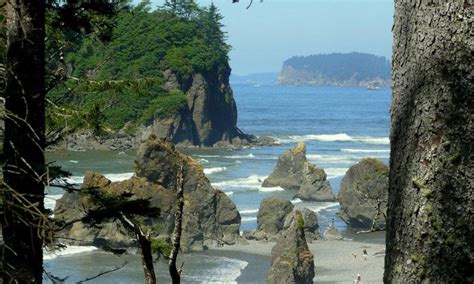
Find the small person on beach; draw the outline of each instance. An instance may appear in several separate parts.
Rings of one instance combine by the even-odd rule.
[[[361,283],[361,278],[360,274],[357,274],[356,279],[354,279],[354,283],[357,284],[361,284],[362,282]]]
[[[352,255],[355,259],[357,256],[357,254],[353,252],[352,251]]]
[[[363,252],[364,260],[368,260],[367,259],[368,254],[366,249],[363,249]]]

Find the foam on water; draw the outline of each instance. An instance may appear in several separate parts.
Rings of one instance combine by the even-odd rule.
[[[239,210],[239,213],[242,214],[254,214],[258,212],[258,209],[247,209],[245,210]]]
[[[228,156],[224,156],[224,158],[233,159],[242,159],[255,158],[255,157],[251,152],[250,154],[244,155],[238,155]]]
[[[318,134],[300,135],[296,135],[280,138],[276,137],[275,139],[282,144],[295,142],[302,141],[311,141],[332,142],[356,142],[368,144],[383,145],[389,145],[390,142],[388,137],[377,137],[361,136],[357,136],[353,137],[345,133],[340,133],[338,134]]]
[[[281,187],[277,186],[278,187],[259,187],[259,189],[258,190],[262,192],[270,192],[281,191],[285,190]]]
[[[53,195],[49,195],[49,194],[45,196],[44,201],[45,208],[48,209],[53,210],[55,208],[56,202],[56,201],[62,197],[62,194]]]
[[[199,158],[198,161],[199,163],[204,164],[208,164],[209,162],[209,160],[203,158]]]
[[[220,256],[201,256],[201,262],[212,263],[214,268],[210,270],[202,270],[199,274],[190,276],[187,275],[183,275],[183,279],[185,282],[200,283],[237,283],[236,280],[241,274],[241,271],[247,267],[248,262],[242,260],[229,258]]]
[[[212,168],[206,168],[205,167],[204,172],[206,175],[211,174],[222,172],[227,170],[227,168],[225,167],[216,167]]]
[[[64,249],[53,251],[44,250],[43,259],[46,260],[50,260],[55,258],[59,256],[67,256],[97,250],[97,248],[92,246],[68,246]]]
[[[339,206],[339,203],[337,202],[316,202],[318,203],[313,203],[309,204],[305,203],[301,204],[298,204],[297,207],[302,208],[306,208],[314,212],[319,214],[321,210],[329,209],[330,208]]]
[[[241,222],[249,222],[256,221],[257,219],[257,217],[243,217],[242,219],[241,217]]]
[[[129,179],[133,176],[134,173],[133,172],[129,172],[127,173],[109,174],[108,174],[103,175],[111,181],[114,182],[123,181]]]
[[[293,204],[297,204],[302,202],[302,200],[298,198],[294,198],[296,199],[292,199],[291,202]]]
[[[345,175],[348,169],[349,168],[326,168],[324,169],[327,175],[327,178],[330,179],[343,176]]]
[[[231,191],[227,192],[224,193],[228,196],[234,195],[233,194],[233,192]]]
[[[356,153],[390,153],[390,150],[386,149],[341,149],[341,152]]]
[[[79,163],[79,161],[75,160],[70,160],[67,162],[75,164]]]
[[[242,178],[218,182],[211,184],[215,187],[230,188],[246,188],[258,190],[263,182],[263,180],[268,176],[264,176],[252,175],[246,178]]]

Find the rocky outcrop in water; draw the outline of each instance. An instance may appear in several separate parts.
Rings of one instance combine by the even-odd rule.
[[[305,233],[306,241],[309,242],[320,239],[320,229],[316,213],[306,208],[296,208],[285,217],[284,227],[283,225],[284,230],[288,230],[293,222],[295,221],[298,216],[300,216],[303,218],[304,224],[303,228]]]
[[[366,158],[357,164],[351,167],[343,178],[338,196],[338,199],[341,205],[339,215],[343,220],[354,228],[368,230],[366,229],[376,230],[385,228],[385,219],[387,207],[388,193],[388,168],[379,160],[371,158]]]
[[[165,79],[164,88],[168,90],[180,90],[186,93],[186,105],[176,113],[168,117],[159,117],[143,126],[139,129],[138,135],[142,137],[147,137],[151,134],[155,135],[160,138],[168,138],[176,144],[212,146],[218,143],[227,143],[230,145],[234,143],[248,143],[251,137],[244,134],[237,128],[237,110],[232,91],[229,83],[230,67],[226,65],[218,71],[207,73],[197,73],[186,79],[180,79],[168,69],[163,74]]]
[[[303,216],[297,211],[288,229],[281,237],[272,250],[272,264],[267,276],[267,283],[313,283],[313,279],[315,275],[314,262],[314,258],[308,247],[305,237]]]
[[[151,207],[160,209],[160,215],[143,219],[145,230],[151,230],[151,236],[168,240],[171,236],[174,225],[174,211],[176,200],[176,185],[178,172],[181,164],[184,164],[184,196],[185,202],[183,220],[183,232],[181,240],[181,247],[183,251],[198,251],[203,249],[218,238],[228,244],[232,244],[239,238],[240,216],[234,204],[225,193],[213,188],[203,172],[201,165],[192,159],[176,151],[173,145],[158,139],[149,139],[139,149],[135,163],[135,175],[128,180],[117,182],[112,182],[98,173],[87,172],[84,179],[83,188],[98,188],[108,193],[120,194],[128,192],[131,199],[149,199]],[[112,245],[130,246],[134,243],[133,237],[129,235],[119,223],[110,221],[97,227],[78,222],[62,231],[61,236],[79,240],[78,243],[88,245],[100,242],[106,242]],[[73,220],[85,215],[90,204],[87,198],[77,193],[66,193],[57,203],[54,213],[56,219],[67,221]]]
[[[295,219],[297,214],[301,215],[304,221],[304,229],[308,243],[320,238],[319,225],[316,213],[306,208],[295,208],[293,204],[290,201],[272,197],[268,197],[261,202],[257,217],[257,229],[251,232],[247,232],[244,236],[248,239],[262,240],[277,241],[281,235],[287,230]]]
[[[265,235],[270,239],[276,236],[281,231],[284,229],[284,224],[286,216],[293,210],[294,206],[290,201],[271,197],[265,199],[261,202],[257,216],[257,232],[260,232]]]
[[[270,176],[264,180],[262,187],[272,187],[279,186],[287,190],[299,190],[295,197],[309,201],[334,201],[335,198],[330,185],[326,178],[324,170],[317,167],[306,160],[306,148],[304,142],[300,142],[297,146],[283,153],[278,159],[276,167]]]
[[[77,151],[88,150],[122,150],[132,148],[138,148],[142,141],[153,135],[159,138],[168,139],[177,145],[186,147],[195,146],[204,146],[209,147],[213,146],[225,148],[240,148],[251,145],[272,145],[276,142],[270,137],[261,137],[245,134],[237,127],[237,110],[232,90],[229,83],[230,68],[227,64],[217,71],[204,73],[195,73],[190,78],[180,79],[171,71],[166,69],[163,73],[164,81],[162,88],[170,92],[176,91],[184,93],[186,102],[176,111],[170,113],[166,112],[155,116],[138,127],[135,133],[131,134],[126,125],[123,130],[105,135],[101,137],[96,137],[89,131],[83,131],[69,135],[56,145],[50,147],[50,150],[73,150]]]

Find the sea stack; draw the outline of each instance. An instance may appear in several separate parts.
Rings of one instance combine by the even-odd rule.
[[[296,190],[299,192],[294,196],[306,201],[334,201],[335,197],[333,193],[325,172],[311,163],[308,162],[306,156],[306,148],[304,142],[299,142],[295,147],[282,154],[278,159],[276,167],[270,176],[264,180],[262,187],[272,187],[279,186],[287,190]]]
[[[289,229],[283,234],[272,250],[272,264],[267,276],[267,283],[313,283],[313,279],[315,275],[314,262],[314,258],[308,247],[305,237],[304,226],[304,220],[302,214],[297,211],[292,219]]]
[[[347,172],[342,181],[338,197],[341,207],[339,213],[340,218],[354,228],[365,230],[379,230],[384,229],[386,221],[385,219],[387,207],[388,193],[388,167],[384,165],[382,161],[372,158],[366,158],[350,168]]]
[[[142,144],[138,151],[135,163],[135,175],[128,180],[117,182],[112,182],[99,173],[87,172],[84,179],[83,188],[96,189],[108,194],[125,194],[132,200],[141,199],[149,200],[151,208],[159,208],[160,213],[155,216],[146,217],[143,222],[144,230],[150,231],[151,238],[170,239],[174,225],[174,216],[176,200],[176,185],[178,172],[182,164],[184,175],[184,198],[183,231],[181,239],[181,250],[186,251],[201,251],[218,238],[229,245],[234,243],[239,239],[240,215],[235,205],[225,193],[212,187],[204,173],[201,165],[191,158],[178,152],[172,144],[156,138],[150,138]],[[99,241],[115,246],[130,246],[134,244],[134,237],[128,234],[121,224],[111,220],[104,223],[99,227],[78,222],[65,228],[61,233],[62,237],[80,240],[80,244],[91,245]],[[85,216],[92,205],[88,197],[74,192],[65,194],[57,203],[54,211],[55,219],[67,222]]]

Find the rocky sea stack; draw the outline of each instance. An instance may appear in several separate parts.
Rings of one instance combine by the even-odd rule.
[[[185,102],[173,113],[167,115],[155,116],[143,124],[139,129],[137,134],[139,138],[147,137],[152,134],[160,138],[169,138],[174,144],[212,146],[227,146],[234,145],[238,147],[247,144],[256,138],[242,133],[237,127],[237,108],[229,82],[231,68],[226,64],[221,68],[213,72],[193,74],[190,78],[181,79],[170,70],[166,70],[163,74],[165,81],[162,87],[169,91],[178,90],[185,94]]]
[[[311,163],[308,162],[306,156],[306,148],[304,142],[300,142],[297,146],[283,153],[278,159],[276,167],[270,176],[264,180],[262,187],[272,187],[279,186],[287,190],[298,190],[298,191],[295,197],[308,201],[334,201],[335,197],[333,193],[325,172]]]
[[[148,199],[152,208],[160,209],[160,214],[155,217],[146,217],[142,221],[145,230],[150,230],[152,238],[159,238],[168,241],[171,236],[174,225],[174,216],[176,200],[176,189],[177,177],[179,169],[183,164],[184,192],[185,201],[183,219],[183,232],[181,240],[181,247],[183,251],[200,251],[217,239],[223,240],[226,244],[233,244],[239,237],[240,215],[232,201],[223,192],[213,188],[204,173],[200,164],[189,157],[177,152],[172,144],[159,139],[150,138],[139,148],[135,164],[135,175],[128,180],[117,182],[112,182],[100,174],[88,171],[85,176],[82,188],[95,188],[109,194],[117,194],[128,193],[131,199]],[[120,223],[112,220],[99,226],[92,226],[79,222],[67,227],[61,232],[61,236],[70,239],[77,240],[77,244],[92,245],[98,242],[105,243],[115,246],[131,246],[134,242],[134,238],[126,232]],[[88,209],[91,205],[87,197],[76,192],[64,194],[62,198],[58,200],[54,212],[56,219],[68,222],[86,215]]]
[[[338,199],[341,205],[339,215],[343,220],[354,228],[367,230],[368,229],[375,230],[384,229],[386,221],[386,215],[388,195],[388,168],[379,160],[371,158],[366,158],[350,168],[347,172],[343,179],[338,196]]]
[[[308,247],[305,237],[304,224],[303,216],[300,212],[296,211],[289,227],[278,241],[272,250],[272,264],[267,276],[267,283],[313,283],[313,278],[315,277],[314,258]]]
[[[254,231],[245,233],[245,237],[250,239],[276,241],[281,237],[294,221],[298,213],[303,218],[305,235],[308,242],[311,242],[320,238],[319,225],[316,213],[306,208],[295,208],[293,204],[289,201],[272,197],[268,197],[261,202],[257,216],[257,229]]]

